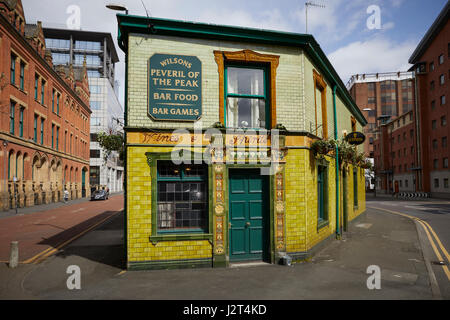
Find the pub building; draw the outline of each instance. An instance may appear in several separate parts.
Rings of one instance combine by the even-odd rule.
[[[227,267],[234,262],[259,261],[275,264],[308,259],[328,240],[341,236],[349,222],[366,210],[364,170],[352,165],[336,165],[337,159],[334,155],[318,157],[311,151],[311,144],[318,139],[342,138],[349,132],[360,132],[367,122],[319,45],[311,35],[197,23],[118,14],[118,42],[126,57],[125,119],[126,151],[125,240],[127,268],[131,270],[197,267]]]

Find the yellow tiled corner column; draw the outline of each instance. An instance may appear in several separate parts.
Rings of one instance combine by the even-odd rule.
[[[172,148],[138,147],[128,147],[127,153],[127,263],[129,268],[164,268],[172,266],[189,265],[189,260],[202,259],[206,259],[211,258],[212,254],[211,244],[207,241],[203,240],[199,241],[195,240],[181,241],[160,241],[154,244],[150,240],[152,233],[152,214],[157,214],[152,212],[152,199],[152,193],[151,189],[152,185],[151,169],[147,161],[146,153],[171,152]]]
[[[306,175],[306,166],[304,165],[307,154],[306,150],[301,150],[293,149],[289,151],[286,159],[285,172],[286,179],[285,185],[286,217],[286,248],[287,252],[301,252],[306,251],[306,228],[307,214],[306,187],[305,183]]]
[[[328,224],[320,228],[318,227],[317,182],[317,171],[316,160],[312,157],[310,149],[290,149],[286,161],[286,230],[287,252],[296,257],[306,257],[310,249],[318,243],[327,238],[335,232],[335,198],[335,168],[334,159],[327,157],[328,167]]]

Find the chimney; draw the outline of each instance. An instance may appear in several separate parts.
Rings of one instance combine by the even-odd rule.
[[[45,60],[51,68],[52,66],[53,68],[52,56],[51,51],[47,49],[45,51]]]

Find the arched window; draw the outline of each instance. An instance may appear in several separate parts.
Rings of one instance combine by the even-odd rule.
[[[25,162],[30,160],[28,160],[28,155],[26,152],[23,157],[22,164],[22,179],[25,181],[27,177],[26,178],[25,167]]]
[[[11,180],[13,178],[14,162],[14,152],[12,149],[9,154],[8,161],[8,180]]]
[[[17,152],[16,156],[15,167],[15,176],[17,179],[21,178],[21,175],[20,168],[22,168],[20,161],[21,161],[21,152]]]

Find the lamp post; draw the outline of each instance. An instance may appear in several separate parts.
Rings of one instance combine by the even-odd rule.
[[[128,15],[128,8],[122,5],[118,4],[107,4],[106,7],[107,8],[111,10],[120,11],[125,11],[125,14]]]

